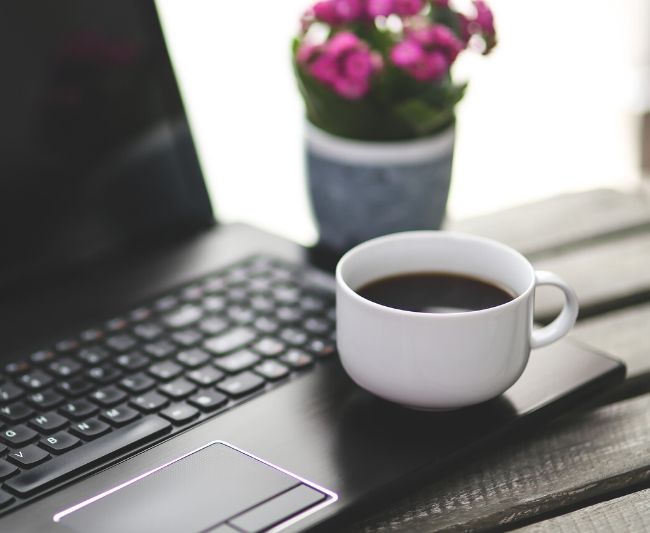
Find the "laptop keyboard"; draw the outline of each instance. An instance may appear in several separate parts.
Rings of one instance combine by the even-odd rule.
[[[272,258],[257,256],[222,270],[99,325],[7,364],[0,377],[0,513],[52,486],[57,485],[120,454],[191,427],[312,368],[335,353],[334,298],[329,277],[306,267],[297,267]]]

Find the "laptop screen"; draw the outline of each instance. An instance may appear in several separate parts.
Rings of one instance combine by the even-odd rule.
[[[0,3],[0,63],[2,70],[0,96],[0,288],[19,275],[73,266],[137,242],[162,240],[215,223],[174,76],[152,0],[23,0]]]

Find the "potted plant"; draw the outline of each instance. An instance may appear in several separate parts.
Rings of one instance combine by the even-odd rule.
[[[319,228],[321,247],[340,254],[358,243],[382,234],[417,229],[439,229],[445,213],[450,181],[454,142],[455,106],[463,96],[466,84],[453,82],[450,70],[458,55],[469,49],[487,54],[495,47],[496,37],[492,13],[482,0],[471,2],[469,11],[459,12],[446,0],[325,0],[317,3],[303,15],[300,33],[293,43],[293,62],[299,88],[306,106],[306,133],[309,186],[312,204]]]

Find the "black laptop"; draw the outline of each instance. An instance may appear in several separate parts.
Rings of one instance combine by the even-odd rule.
[[[25,0],[0,6],[0,255],[0,532],[22,532],[240,532],[328,530],[442,470],[521,429],[568,410],[624,378],[623,365],[588,348],[565,341],[533,353],[522,379],[501,397],[476,407],[444,413],[417,412],[387,403],[360,389],[347,377],[337,359],[332,275],[311,264],[309,250],[246,225],[218,225],[213,215],[153,0]]]

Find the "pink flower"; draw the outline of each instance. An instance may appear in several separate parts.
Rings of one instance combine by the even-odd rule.
[[[422,0],[394,0],[394,12],[401,16],[409,16],[414,15],[418,13],[422,10],[423,6]]]
[[[345,56],[343,60],[343,72],[346,78],[352,80],[367,80],[370,76],[372,72],[372,62],[369,54],[361,51],[355,51]]]
[[[390,58],[395,65],[406,70],[419,62],[423,60],[425,53],[421,46],[412,40],[406,40],[399,43],[393,47],[390,53]]]
[[[476,22],[479,24],[484,34],[495,34],[494,20],[492,11],[489,8],[483,1],[478,0],[473,2],[477,10]]]
[[[367,94],[370,89],[371,80],[383,67],[383,61],[379,53],[370,49],[369,45],[350,32],[344,31],[336,34],[320,46],[314,46],[303,43],[296,53],[296,60],[302,68],[322,84],[329,87],[341,97],[353,100],[361,98]]]
[[[426,25],[417,25],[406,30],[404,40],[393,47],[390,53],[390,59],[397,67],[403,69],[416,79],[422,81],[436,81],[442,79],[447,73],[451,65],[464,47],[464,43],[459,40],[450,29],[445,26],[437,24],[428,24]]]
[[[494,18],[492,12],[483,1],[477,0],[473,2],[477,11],[475,18],[468,18],[462,14],[458,14],[458,19],[461,33],[461,37],[465,43],[468,43],[471,37],[475,35],[483,39],[485,46],[482,54],[487,55],[496,44],[496,31],[494,25]]]
[[[336,14],[343,23],[351,22],[357,20],[363,13],[363,7],[360,0],[331,0],[334,4],[334,10]]]
[[[359,0],[324,0],[314,5],[313,10],[315,18],[334,27],[340,26],[358,20],[364,16],[363,3]]]
[[[366,10],[369,16],[373,18],[377,16],[388,16],[394,12],[394,4],[393,0],[368,0],[366,6]]]

